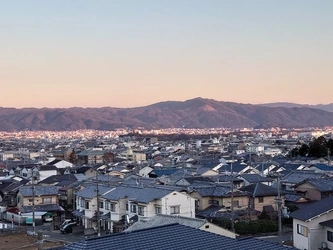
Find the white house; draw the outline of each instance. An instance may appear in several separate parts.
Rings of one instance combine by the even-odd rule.
[[[317,202],[309,204],[309,205],[289,214],[293,219],[293,237],[294,247],[304,250],[323,249],[333,249],[333,196],[330,196]]]

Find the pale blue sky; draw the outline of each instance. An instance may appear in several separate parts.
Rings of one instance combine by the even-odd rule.
[[[140,106],[166,100],[184,100],[200,96],[217,100],[247,103],[258,103],[284,101],[315,104],[332,102],[333,80],[333,1],[329,0],[215,0],[153,0],[148,1],[132,0],[55,0],[1,0],[0,5],[0,106],[11,107],[67,107],[74,106],[93,107],[110,106],[127,107]]]

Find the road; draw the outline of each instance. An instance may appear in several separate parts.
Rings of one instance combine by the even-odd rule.
[[[272,242],[276,242],[278,243],[282,241],[283,242],[292,240],[293,234],[292,232],[288,233],[283,233],[281,237],[281,240],[278,235],[263,236],[257,237],[255,238],[260,239],[266,241]]]

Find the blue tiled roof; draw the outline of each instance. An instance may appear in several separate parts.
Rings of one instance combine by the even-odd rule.
[[[34,194],[35,196],[52,195],[57,195],[58,193],[58,187],[52,186],[35,186],[34,189]],[[25,187],[21,187],[19,190],[23,197],[29,197],[33,196],[33,187],[31,186],[23,186]]]
[[[178,169],[155,169],[157,170],[153,170],[153,174],[154,173],[159,177],[165,175],[171,175],[175,173]]]
[[[128,197],[128,199],[132,199],[137,202],[148,203],[151,201],[160,199],[174,191],[171,189],[165,189],[153,187],[135,187],[123,186],[119,186],[110,192],[104,195],[102,195],[103,198],[116,201],[126,197]]]
[[[97,194],[97,186],[95,185],[90,185],[92,186],[88,186],[82,190],[81,190],[76,193],[76,197],[77,196],[84,198],[90,199],[94,198]],[[113,189],[113,187],[111,187],[99,185],[99,194],[101,195]]]
[[[106,236],[88,239],[83,242],[74,243],[74,244],[58,248],[60,250],[88,250],[97,249],[101,250],[122,249],[141,249],[145,250],[156,249],[177,249],[188,250],[199,249],[240,250],[238,249],[247,250],[271,250],[294,249],[296,248],[287,247],[277,244],[253,238],[234,239],[208,232],[177,224],[171,224],[162,226],[129,232],[108,235]]]
[[[317,164],[311,165],[323,171],[333,171],[333,167],[325,164],[321,164],[319,163]]]
[[[333,196],[330,196],[326,198],[314,203],[309,204],[309,205],[291,213],[290,214],[291,217],[303,221],[307,221],[326,212],[331,211],[333,210]]]
[[[302,182],[296,185],[297,186],[298,186],[304,183],[308,183],[315,187],[318,191],[323,192],[329,192],[333,191],[333,177],[329,177],[331,178],[325,178],[313,179],[309,179],[305,180]]]
[[[251,184],[247,186],[240,188],[241,191],[244,191],[250,193],[253,197],[268,196],[275,196],[278,194],[278,190],[277,189],[266,185],[261,183],[257,183],[255,184]]]

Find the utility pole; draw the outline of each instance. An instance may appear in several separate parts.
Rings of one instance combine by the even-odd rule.
[[[32,217],[33,223],[32,221],[33,225],[33,235],[37,234],[36,233],[35,222],[35,190],[34,177],[32,172],[32,198],[33,196],[32,201],[32,215],[33,219]]]
[[[280,188],[280,174],[278,174],[277,178],[278,192],[278,196],[276,200],[277,204],[278,220],[279,238],[279,243],[282,244],[282,227],[281,212],[281,208],[282,202]]]
[[[98,173],[98,169],[96,173],[96,180],[97,184],[96,182],[97,190],[96,188],[97,200],[97,233],[98,237],[101,236],[100,229],[100,206],[99,201],[100,203],[99,194],[99,186]]]
[[[231,170],[231,228],[233,233],[235,233],[234,220],[234,213],[233,202],[234,198],[233,191],[233,156],[232,154]]]

